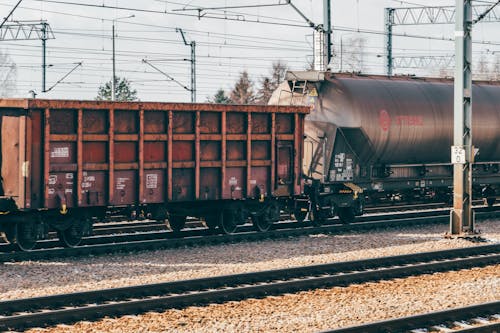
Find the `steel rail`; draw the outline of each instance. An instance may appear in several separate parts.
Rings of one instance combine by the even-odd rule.
[[[475,326],[463,325],[466,326],[456,330],[446,327],[449,322],[469,321],[478,317],[485,317],[500,314],[500,301],[495,301],[461,308],[457,308],[446,310],[382,321],[360,325],[324,331],[322,333],[356,333],[361,332],[368,333],[391,332],[415,332],[420,329],[432,328],[432,326],[441,325],[442,331],[451,332],[483,332],[488,333],[500,331],[500,322],[490,322]]]
[[[186,237],[206,235],[208,230],[203,226],[200,220],[194,220],[186,224],[191,228],[187,228],[179,234],[173,234],[167,227],[165,223],[157,221],[139,221],[104,223],[97,224],[93,236],[89,236],[84,238],[81,245],[89,245],[139,240],[156,239],[162,239],[166,237]],[[410,218],[417,216],[423,217],[426,216],[447,215],[449,210],[443,209],[434,211],[429,210],[425,211],[413,212],[396,211],[386,215],[375,215],[367,214],[356,219],[355,223],[384,220]],[[294,220],[284,218],[274,225],[275,229],[300,228],[304,227],[304,224],[297,224]],[[56,238],[41,240],[35,249],[60,247],[60,241]],[[0,252],[8,252],[15,251],[17,246],[6,243],[0,244]],[[238,227],[238,232],[248,232],[254,230],[252,226],[248,224]],[[336,218],[325,221],[324,225],[340,224],[340,221]],[[489,213],[495,214],[497,208],[489,210]],[[485,214],[485,210],[476,210]]]
[[[292,268],[171,282],[41,297],[0,302],[0,330],[12,329],[16,330],[62,323],[70,323],[80,320],[92,320],[106,316],[114,316],[143,313],[147,311],[190,306],[282,294],[327,287],[340,286],[384,279],[399,278],[427,273],[483,266],[500,263],[500,244],[414,254]]]
[[[81,245],[90,245],[121,242],[143,240],[183,237],[188,237],[206,235],[212,233],[207,230],[202,221],[195,219],[187,222],[187,228],[179,234],[173,234],[164,222],[149,220],[140,221],[104,222],[95,223],[92,237],[91,235],[83,238]],[[415,215],[424,216],[430,216],[438,214],[446,215],[448,210],[440,206],[433,211],[429,210],[424,210],[417,212],[409,212],[404,210],[420,208],[423,209],[423,206],[400,206],[391,208],[392,212],[387,215],[376,214],[378,210],[372,210],[372,212],[356,219],[355,223],[385,219],[402,218],[406,216],[411,217]],[[39,249],[56,248],[62,246],[53,231],[46,240],[39,241],[35,249]],[[302,227],[305,225],[293,223],[289,216],[282,216],[281,221],[274,225],[274,229],[284,229],[291,228]],[[11,244],[0,241],[0,253],[12,252],[19,250],[16,245]],[[494,215],[496,211],[500,211],[500,206],[491,208],[479,207],[474,210],[482,215],[486,213]],[[248,232],[253,230],[252,226],[247,224],[243,226],[238,227],[238,232]],[[340,223],[339,219],[333,218],[324,223],[328,225]],[[395,210],[400,207],[400,210]]]
[[[202,228],[187,230],[179,234],[165,231],[104,236],[86,238],[82,246],[71,248],[62,248],[56,240],[40,242],[47,247],[27,252],[11,252],[12,246],[7,244],[0,247],[6,251],[0,253],[0,263],[5,262],[86,256],[108,254],[124,252],[128,253],[133,252],[183,247],[255,241],[303,236],[319,234],[337,234],[355,231],[370,231],[378,229],[383,229],[416,225],[424,225],[449,222],[449,212],[445,211],[438,214],[433,214],[429,212],[393,214],[389,220],[386,216],[380,215],[361,217],[358,222],[350,224],[339,224],[337,219],[330,220],[328,224],[317,228],[306,224],[294,222],[279,222],[274,229],[267,232],[256,232],[250,224],[240,228],[238,233],[226,235],[222,234],[215,234],[206,229]],[[485,213],[478,213],[479,217],[484,216],[497,215],[497,212]]]
[[[5,262],[46,259],[108,254],[113,253],[147,251],[192,246],[198,246],[242,242],[261,241],[267,239],[276,239],[321,234],[337,234],[354,231],[363,231],[396,227],[440,223],[448,223],[449,215],[432,216],[360,222],[346,225],[341,224],[325,225],[319,227],[294,225],[278,226],[278,229],[262,232],[253,231],[252,227],[246,227],[243,231],[232,234],[210,234],[208,230],[202,229],[183,232],[180,238],[169,232],[157,232],[141,234],[103,236],[87,239],[87,245],[82,245],[74,248],[52,247],[32,250],[25,252],[21,251],[0,253],[0,263]],[[51,241],[55,246],[59,241]],[[94,244],[90,243],[91,239],[97,242]]]
[[[166,224],[154,221],[148,222],[138,222],[137,221],[120,223],[107,227],[106,224],[99,224],[97,229],[93,231],[95,235],[86,237],[82,241],[82,245],[90,245],[119,242],[151,239],[176,238],[207,235],[207,227],[201,227],[201,221],[196,221],[187,224],[188,228],[179,233],[175,234],[168,229]],[[355,223],[396,219],[430,216],[447,215],[447,211],[441,211],[437,212],[431,211],[425,211],[427,212],[407,213],[396,212],[389,215],[367,215],[357,218]],[[307,225],[288,219],[279,222],[274,225],[276,229],[301,228]],[[39,242],[37,248],[48,248],[61,246],[58,239],[47,239]],[[249,232],[254,230],[252,224],[248,224],[238,227],[238,232]],[[10,251],[15,247],[8,244],[0,244],[0,252]],[[325,222],[324,225],[340,224],[339,220],[335,218]],[[139,233],[135,231],[141,229],[143,225],[146,233]],[[149,231],[157,231],[155,234]]]

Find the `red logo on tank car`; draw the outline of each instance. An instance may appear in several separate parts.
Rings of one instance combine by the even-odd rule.
[[[396,122],[398,125],[415,126],[423,126],[423,118],[422,116],[408,115],[404,115],[400,116],[396,116]]]
[[[385,110],[381,110],[379,113],[379,122],[380,126],[383,131],[388,131],[391,125],[391,119],[387,111]]]

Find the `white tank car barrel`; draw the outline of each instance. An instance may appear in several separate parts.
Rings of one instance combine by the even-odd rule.
[[[453,134],[453,81],[445,79],[426,79],[410,77],[365,76],[352,74],[335,74],[327,72],[290,72],[287,76],[287,84],[273,94],[272,104],[309,104],[314,108],[306,118],[305,139],[304,173],[320,182],[319,189],[320,195],[341,191],[333,185],[342,183],[355,192],[357,187],[363,189],[365,199],[373,201],[409,202],[446,201],[451,200],[452,174],[450,156]],[[473,144],[479,150],[474,165],[474,189],[477,196],[485,198],[489,205],[493,204],[499,187],[500,143],[500,82],[475,82],[473,90]],[[317,205],[322,207],[333,206],[332,210],[338,210],[339,203],[334,195],[330,194]],[[354,199],[353,205],[363,205]]]

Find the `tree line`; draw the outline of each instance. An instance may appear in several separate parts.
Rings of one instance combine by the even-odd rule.
[[[284,80],[287,67],[285,63],[281,61],[275,61],[272,65],[269,75],[265,76],[260,79],[260,84],[257,88],[246,70],[242,71],[238,79],[231,90],[227,92],[222,88],[218,89],[214,96],[207,98],[207,102],[211,103],[228,104],[258,104],[263,105],[267,104],[273,93]]]
[[[210,103],[227,104],[267,104],[273,93],[284,80],[287,67],[285,63],[281,61],[277,61],[273,63],[268,75],[261,78],[258,87],[253,81],[246,70],[242,71],[239,76],[232,89],[227,92],[222,88],[219,88],[213,96],[207,97],[206,102]],[[131,87],[131,82],[124,78],[116,77],[115,88],[116,101],[134,101],[138,100],[137,91]],[[95,100],[111,100],[112,91],[111,80],[98,87],[98,94]]]

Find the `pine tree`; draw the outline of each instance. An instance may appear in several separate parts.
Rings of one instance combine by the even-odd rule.
[[[248,73],[246,70],[241,73],[240,77],[235,85],[235,86],[231,92],[230,97],[234,104],[255,104],[255,95],[253,89],[253,82],[249,78]]]
[[[131,88],[131,84],[126,78],[122,78],[116,77],[115,80],[115,95],[116,101],[134,101],[138,100],[137,95],[137,90]],[[98,94],[95,100],[101,100],[110,101],[112,98],[112,93],[111,80],[102,85],[98,89]]]
[[[232,100],[228,97],[227,96],[225,91],[221,88],[220,88],[212,98],[207,98],[207,102],[209,103],[224,104],[232,104]]]

